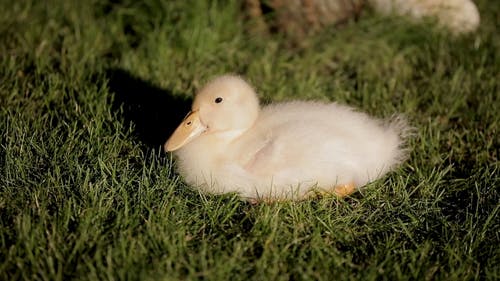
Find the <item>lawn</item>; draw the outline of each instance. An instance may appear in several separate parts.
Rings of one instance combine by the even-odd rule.
[[[263,37],[249,34],[239,6],[231,1],[28,0],[16,1],[0,0],[0,280],[347,280],[500,280],[499,112],[500,108],[500,5],[485,0],[477,1],[483,20],[477,33],[456,38],[429,22],[414,24],[398,17],[382,18],[367,10],[360,19],[337,28],[329,28],[295,45],[278,33]],[[175,171],[175,159],[161,151],[161,145],[183,117],[196,90],[213,76],[225,73],[241,74],[254,84],[265,103],[296,99],[332,101],[349,104],[380,118],[397,113],[406,114],[416,132],[408,142],[410,157],[400,168],[346,199],[327,197],[298,202],[252,205],[239,200],[236,195],[215,196],[203,194],[185,185]]]

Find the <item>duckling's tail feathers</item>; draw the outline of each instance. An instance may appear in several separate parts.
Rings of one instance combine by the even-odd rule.
[[[397,155],[397,163],[401,163],[405,161],[408,157],[410,152],[408,143],[410,139],[414,137],[416,133],[415,128],[410,125],[408,119],[403,115],[399,114],[395,114],[388,119],[386,123],[386,128],[394,133],[398,138],[398,149],[399,153]]]

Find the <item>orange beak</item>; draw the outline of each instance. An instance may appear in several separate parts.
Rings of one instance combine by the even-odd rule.
[[[207,130],[207,126],[203,125],[199,117],[199,111],[197,110],[195,111],[191,111],[177,128],[167,141],[164,146],[165,151],[174,151],[180,148],[188,143],[200,135]]]

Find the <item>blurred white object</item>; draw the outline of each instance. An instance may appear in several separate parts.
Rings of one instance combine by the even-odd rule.
[[[471,32],[476,30],[480,23],[480,16],[476,5],[470,0],[367,0],[378,13],[387,14],[393,13],[404,16],[408,16],[417,20],[427,17],[431,17],[436,18],[439,24],[456,34]]]

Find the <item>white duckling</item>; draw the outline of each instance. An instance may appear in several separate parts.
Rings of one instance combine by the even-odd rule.
[[[301,199],[317,193],[332,193],[342,196],[348,195],[360,187],[384,175],[404,158],[402,134],[406,127],[404,122],[398,120],[386,123],[372,118],[349,107],[333,103],[298,101],[273,104],[260,108],[258,98],[252,87],[238,76],[227,75],[216,78],[199,91],[194,100],[191,111],[165,144],[165,151],[176,151],[178,170],[188,184],[207,192],[216,194],[237,192],[242,198],[252,201],[268,200]]]

